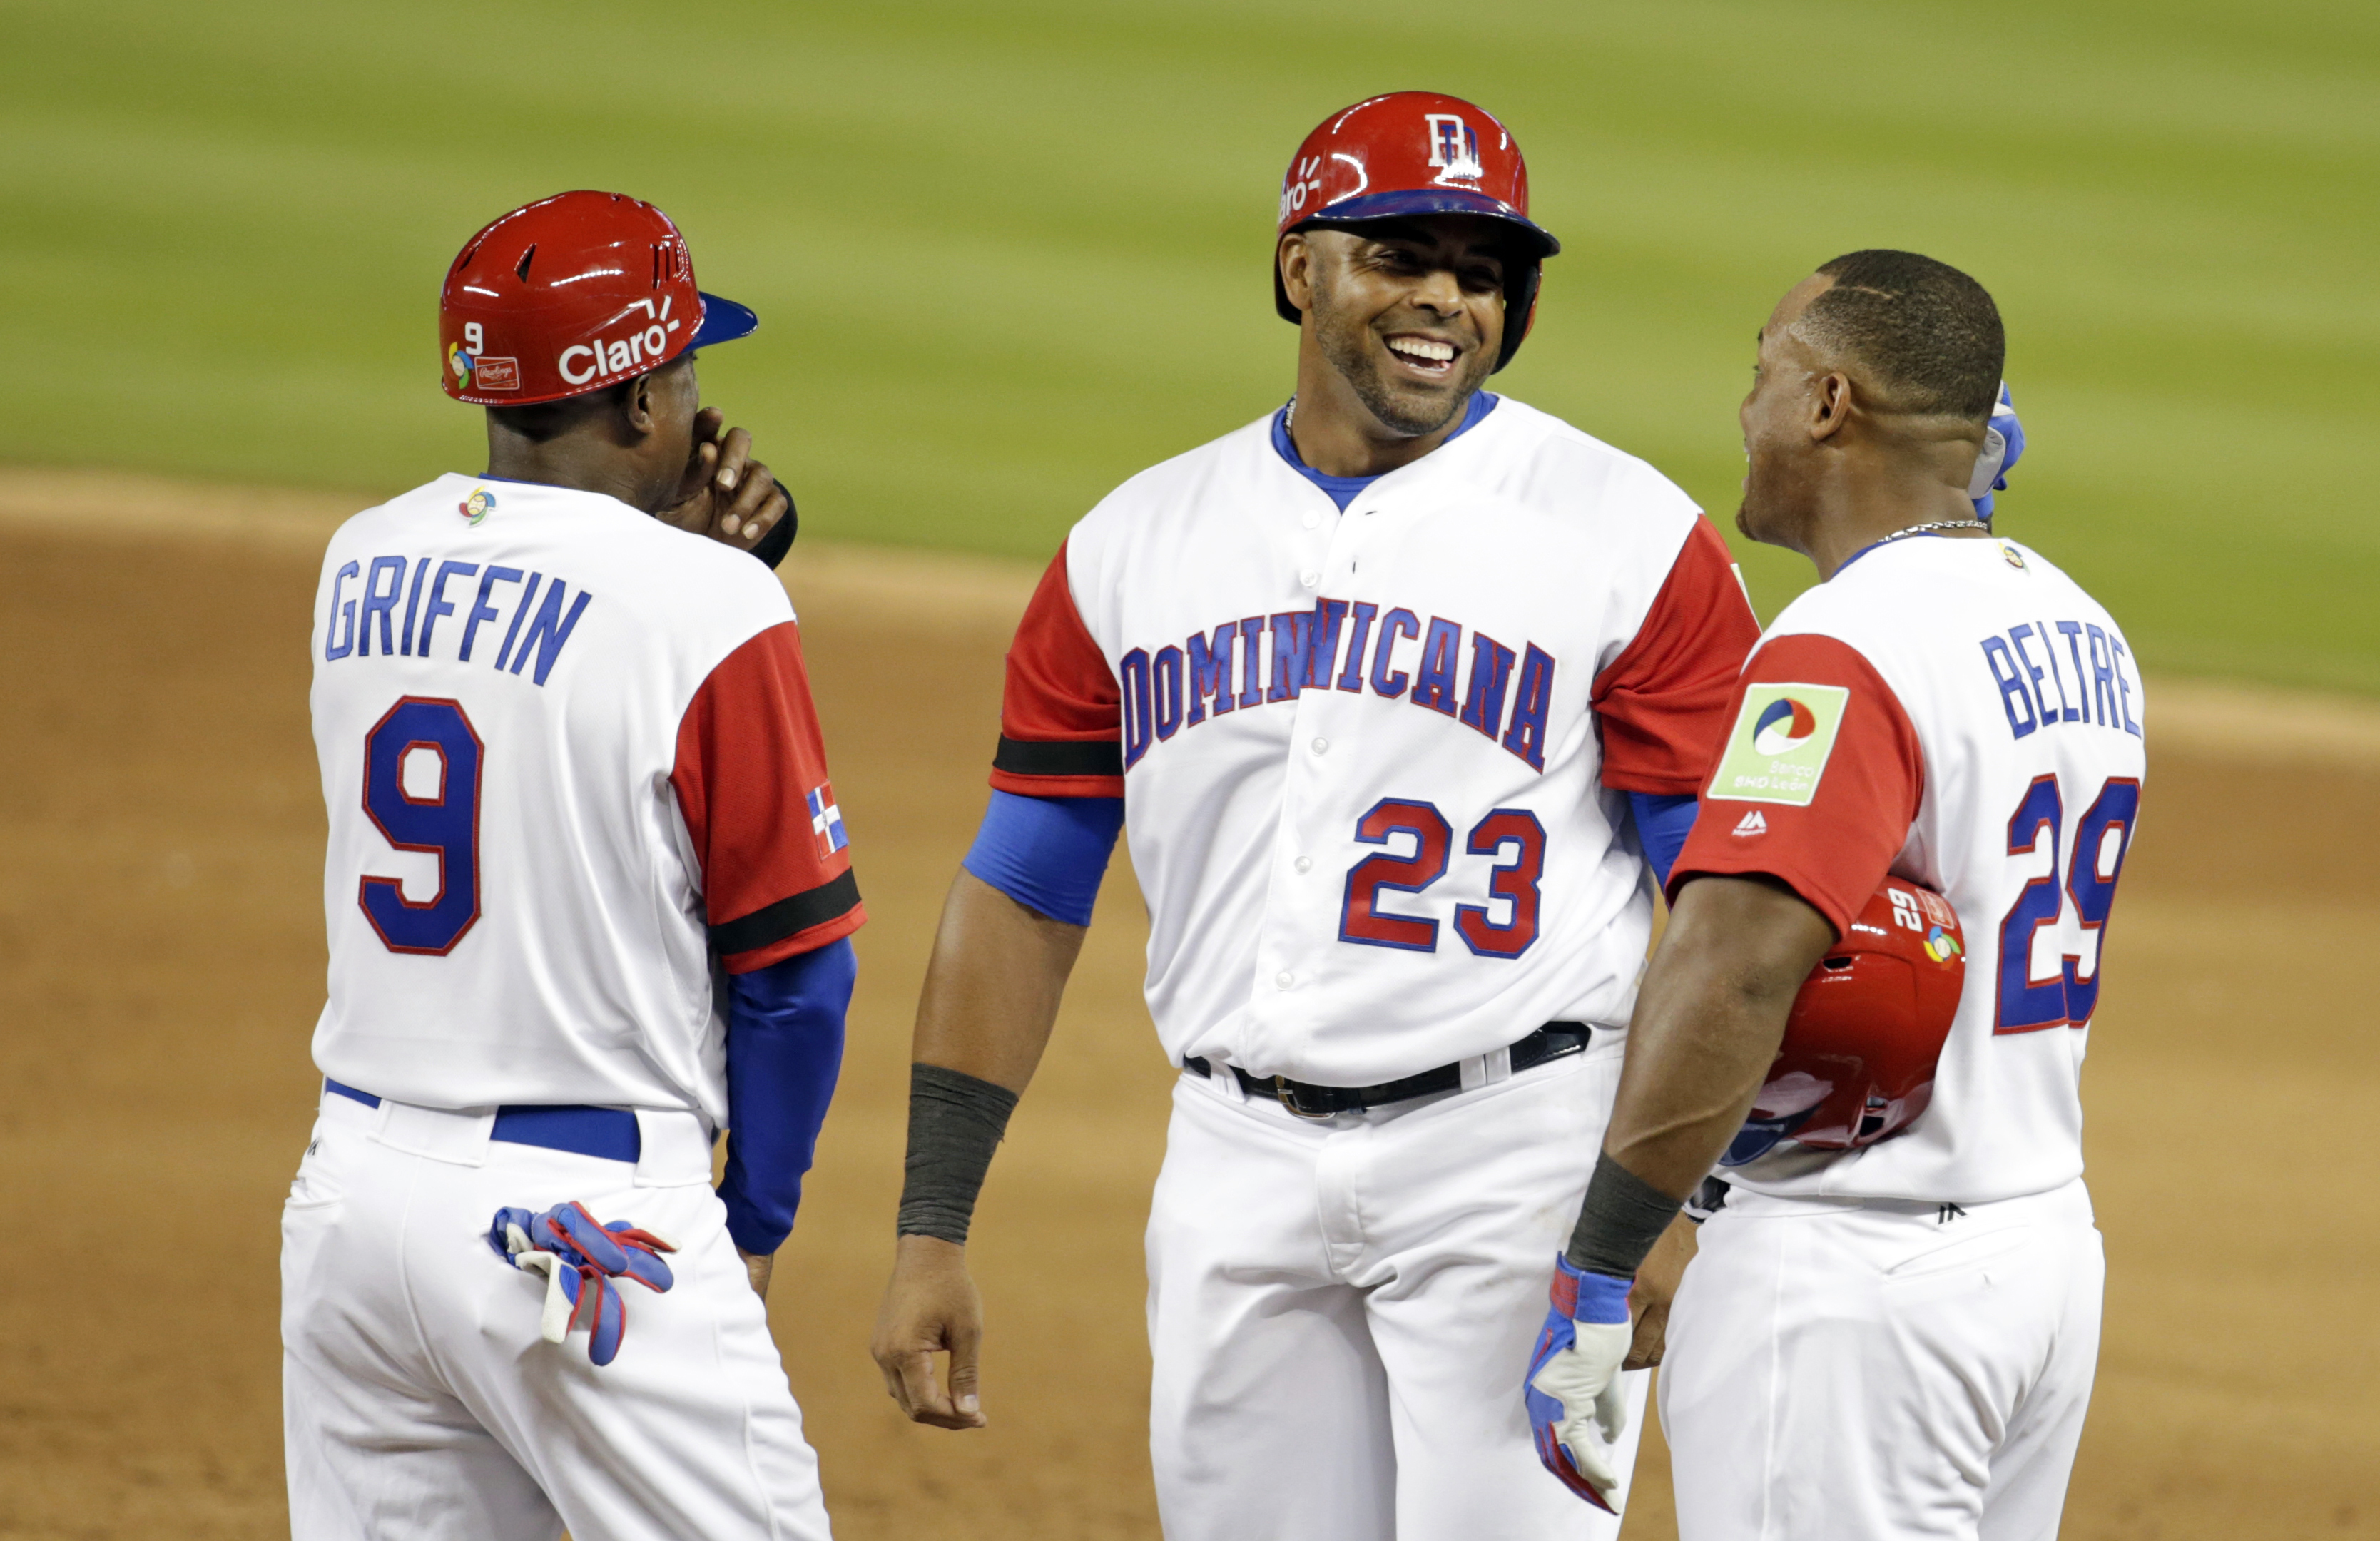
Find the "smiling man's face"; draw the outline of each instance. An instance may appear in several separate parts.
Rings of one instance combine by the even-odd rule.
[[[1496,367],[1505,319],[1505,237],[1496,221],[1468,215],[1438,215],[1369,224],[1354,230],[1316,229],[1302,234],[1311,251],[1312,322],[1323,355],[1382,426],[1398,434],[1415,436],[1434,432],[1451,422]]]

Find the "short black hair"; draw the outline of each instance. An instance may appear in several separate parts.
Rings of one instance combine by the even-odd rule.
[[[1997,401],[2005,358],[2005,337],[1998,308],[1987,291],[1974,279],[1952,266],[1916,253],[1891,249],[1864,249],[1839,257],[1815,270],[1836,282],[1809,305],[1798,324],[1811,342],[1846,353],[1873,369],[1895,408],[1913,413],[1948,415],[1985,422]]]

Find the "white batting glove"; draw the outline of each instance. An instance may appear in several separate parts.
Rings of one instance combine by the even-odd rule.
[[[1558,1258],[1549,1312],[1528,1371],[1524,1399],[1540,1462],[1577,1495],[1607,1511],[1618,1512],[1609,1499],[1622,1481],[1612,1447],[1627,1428],[1625,1400],[1618,1379],[1634,1334],[1626,1301],[1631,1281],[1580,1270],[1564,1258]]]

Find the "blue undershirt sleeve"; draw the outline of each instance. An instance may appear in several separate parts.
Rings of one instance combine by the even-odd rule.
[[[1642,848],[1658,880],[1665,885],[1694,822],[1698,809],[1698,798],[1690,795],[1661,795],[1633,792],[1627,794]]]
[[[729,1134],[725,1177],[719,1190],[730,1236],[746,1253],[773,1254],[793,1226],[804,1176],[812,1164],[816,1141],[837,1082],[844,1040],[845,1018],[856,977],[856,954],[847,938],[750,972],[730,976],[726,1050]]]
[[[1094,903],[1124,818],[1122,797],[1035,797],[994,790],[975,843],[961,864],[967,872],[1037,913],[1080,927],[1090,923]]]

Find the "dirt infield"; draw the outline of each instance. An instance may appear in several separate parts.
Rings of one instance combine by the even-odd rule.
[[[304,1142],[316,1088],[306,1041],[322,997],[319,796],[306,721],[307,614],[325,505],[103,478],[0,476],[0,674],[6,738],[0,758],[0,1220],[12,1251],[0,1283],[0,1537],[263,1537],[283,1535],[275,1313],[278,1201]],[[2092,1178],[2111,1258],[2106,1351],[2064,1534],[2074,1538],[2380,1536],[2380,1330],[2371,1311],[2380,1204],[2356,1157],[2380,1074],[2363,970],[2380,915],[2380,712],[2361,706],[2170,686],[2153,689],[2152,784],[2121,905],[2088,1084]],[[901,1423],[865,1353],[897,1188],[908,1018],[935,911],[981,807],[1005,635],[1031,574],[952,559],[892,558],[801,546],[793,566],[835,773],[870,912],[846,1074],[771,1302],[772,1321],[821,1452],[839,1535],[853,1541],[936,1534],[984,1538],[1154,1537],[1144,1438],[1139,1234],[1170,1081],[1136,993],[1144,919],[1126,873],[1110,881],[1050,1060],[994,1171],[974,1253],[990,1313],[986,1433],[957,1437]],[[1669,1535],[1666,1481],[1646,1475],[1630,1535]]]

